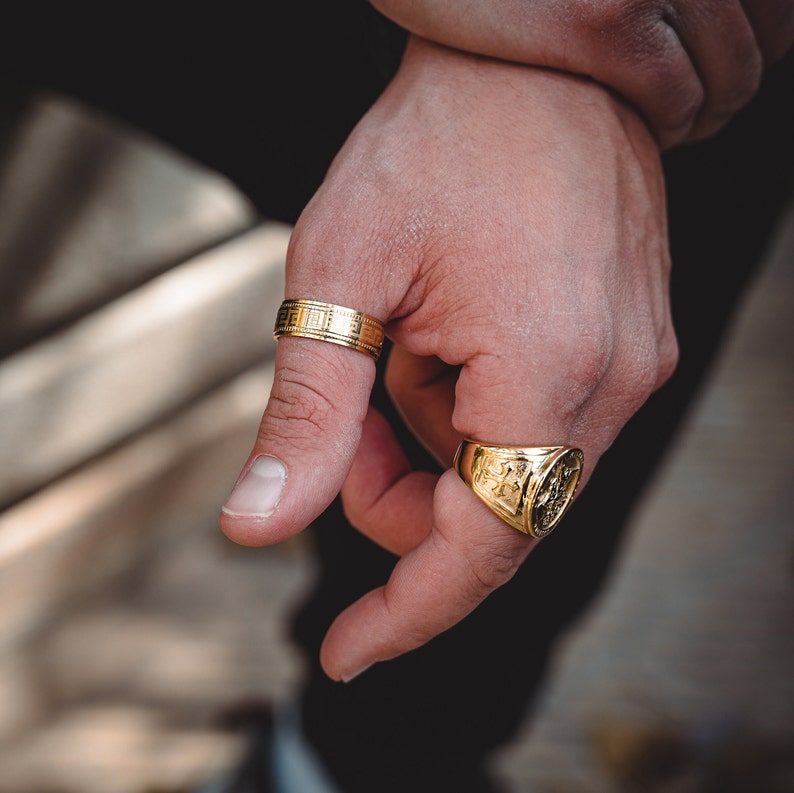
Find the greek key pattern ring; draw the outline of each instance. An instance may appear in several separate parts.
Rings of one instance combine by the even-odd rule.
[[[296,336],[316,339],[348,347],[367,354],[377,361],[381,353],[385,337],[384,326],[377,318],[344,306],[306,299],[283,300],[278,311],[273,334],[276,339],[285,336]]]

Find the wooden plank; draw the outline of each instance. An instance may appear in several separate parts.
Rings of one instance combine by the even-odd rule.
[[[258,216],[249,201],[228,180],[123,123],[103,115],[71,99],[50,92],[33,94],[27,102],[0,94],[0,112],[7,113],[0,131],[3,165],[0,171],[0,355],[7,355],[83,313],[126,292],[173,265],[254,225]]]
[[[110,705],[91,703],[51,721],[27,741],[0,755],[0,792],[5,793],[132,793],[196,790],[240,762],[241,755],[248,748],[245,736],[202,725],[174,725],[162,714],[124,703]]]
[[[0,504],[9,504],[126,437],[212,387],[273,354],[272,322],[283,293],[283,263],[291,227],[275,223],[263,223],[252,231],[175,268],[90,315],[61,332],[0,363]]]
[[[137,567],[149,552],[170,537],[215,520],[220,508],[249,452],[272,381],[272,364],[266,364],[243,374],[174,418],[98,459],[0,514],[0,657],[14,652],[27,640],[80,599],[104,589]]]

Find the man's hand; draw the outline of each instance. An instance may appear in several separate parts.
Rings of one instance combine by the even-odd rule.
[[[668,262],[663,183],[657,144],[637,114],[596,83],[563,74],[465,54],[412,38],[397,77],[351,135],[294,230],[287,259],[286,296],[342,304],[382,319],[395,346],[388,363],[387,384],[408,425],[446,467],[462,437],[511,446],[572,445],[584,449],[586,469],[580,487],[621,428],[675,366],[676,348],[668,304]],[[346,510],[356,528],[400,556],[389,581],[345,610],[330,628],[321,653],[324,669],[334,679],[348,679],[368,665],[410,651],[459,621],[515,572],[535,542],[494,516],[449,469],[440,478],[410,470],[385,420],[367,407],[375,369],[369,356],[318,340],[290,337],[279,340],[273,388],[252,455],[220,518],[224,531],[238,542],[255,545],[275,543],[303,529],[342,491]]]

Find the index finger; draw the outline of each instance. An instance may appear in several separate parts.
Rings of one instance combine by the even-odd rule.
[[[492,592],[511,578],[538,541],[506,524],[474,496],[453,470],[447,470],[440,479],[434,494],[434,520],[431,532],[423,541],[397,563],[386,585],[366,594],[338,616],[327,633],[321,652],[321,662],[327,674],[333,679],[347,681],[374,663],[388,660],[418,647],[462,620]]]

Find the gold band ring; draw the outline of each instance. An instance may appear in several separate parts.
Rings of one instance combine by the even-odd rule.
[[[385,336],[383,323],[374,317],[343,306],[306,299],[283,300],[278,312],[273,334],[276,339],[285,336],[298,336],[321,340],[348,347],[368,354],[377,361],[381,353]]]
[[[515,528],[536,538],[543,538],[554,530],[572,502],[582,471],[584,457],[581,449],[564,446],[534,447],[517,447],[488,445],[465,439],[456,452],[454,466],[461,478],[492,511]]]

